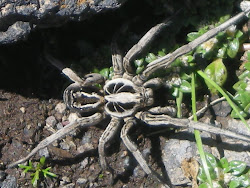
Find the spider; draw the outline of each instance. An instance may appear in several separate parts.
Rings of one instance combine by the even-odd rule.
[[[111,80],[106,80],[100,74],[94,73],[88,74],[82,78],[69,68],[65,68],[59,61],[47,54],[47,59],[64,73],[73,83],[66,88],[63,95],[63,99],[68,108],[86,115],[70,123],[66,126],[42,141],[24,158],[9,165],[8,167],[12,167],[27,160],[38,151],[64,136],[79,127],[86,127],[95,125],[101,122],[106,116],[110,116],[111,120],[99,140],[98,150],[100,163],[103,170],[111,170],[105,157],[105,146],[121,128],[120,138],[145,172],[162,183],[167,187],[169,187],[160,176],[150,168],[137,146],[129,137],[129,132],[134,125],[139,121],[152,126],[171,127],[177,128],[184,127],[192,128],[243,140],[250,141],[250,137],[237,134],[233,132],[215,127],[204,123],[196,122],[186,119],[180,119],[169,117],[175,111],[169,107],[154,107],[154,90],[164,85],[164,78],[153,78],[149,79],[150,75],[160,69],[168,66],[177,58],[189,52],[221,31],[236,23],[244,17],[250,10],[249,6],[244,10],[221,25],[211,30],[188,44],[181,47],[173,52],[150,63],[141,74],[135,76],[131,62],[135,56],[139,54],[142,50],[146,48],[159,32],[169,25],[171,18],[166,20],[150,29],[139,41],[139,42],[128,51],[123,58],[117,44],[117,39],[120,35],[119,31],[113,38],[111,46],[112,58],[112,65],[114,70],[114,74]],[[102,91],[94,85],[99,84],[103,86]]]

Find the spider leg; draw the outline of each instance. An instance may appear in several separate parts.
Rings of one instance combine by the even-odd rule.
[[[53,134],[41,141],[27,156],[17,161],[12,163],[7,166],[9,168],[15,167],[17,165],[21,163],[23,163],[29,159],[34,155],[41,149],[45,148],[46,147],[55,141],[65,136],[74,130],[79,127],[87,127],[98,124],[103,118],[103,115],[100,113],[96,113],[88,117],[84,117],[80,118],[73,122],[67,125]]]
[[[145,172],[149,175],[150,175],[156,179],[160,182],[164,184],[165,187],[170,187],[165,183],[163,183],[164,181],[160,176],[149,167],[146,161],[142,155],[142,154],[139,150],[135,143],[132,141],[130,139],[128,135],[128,134],[130,130],[135,124],[136,123],[135,118],[128,118],[126,119],[125,120],[125,124],[122,129],[121,132],[121,137],[124,143],[128,149],[133,155],[136,159],[137,161]]]
[[[241,140],[250,142],[250,136],[248,135],[244,135],[238,134],[228,130],[226,130],[204,123],[192,121],[188,119],[171,118],[170,116],[162,114],[163,115],[157,115],[151,114],[148,112],[137,112],[136,117],[144,122],[149,125],[156,126],[166,126],[176,128],[191,128],[219,135],[223,135],[229,137]]]
[[[176,108],[175,108],[171,106],[167,106],[161,107],[162,106],[159,106],[151,108],[147,111],[150,112],[152,114],[158,114],[156,115],[163,114],[168,115],[172,117],[175,117],[176,115]]]
[[[114,36],[111,43],[112,62],[114,74],[113,79],[116,78],[122,77],[122,76],[124,72],[123,66],[122,63],[122,54],[119,48],[118,49],[117,39],[120,33],[121,32],[117,32]],[[123,26],[122,29],[123,30],[125,30]]]
[[[162,23],[158,24],[150,29],[139,41],[139,42],[132,47],[127,53],[123,59],[123,65],[125,70],[125,74],[124,77],[128,78],[133,76],[134,72],[132,67],[131,65],[131,61],[147,47],[156,37],[160,32],[172,23],[172,21],[173,17],[177,15],[180,11],[178,11],[175,15],[170,17],[170,18],[165,19]]]
[[[72,81],[75,83],[77,83],[80,85],[85,86],[89,86],[95,84],[104,83],[104,78],[102,75],[95,73],[93,73],[85,75],[83,79],[78,76],[73,70],[64,66],[63,63],[56,59],[46,52],[45,51],[45,56],[48,61],[54,66],[58,69]]]
[[[61,62],[57,59],[53,57],[45,51],[45,56],[48,61],[54,66],[58,69],[72,81],[76,83],[79,83],[80,85],[84,83],[84,80],[77,75],[74,71],[69,68],[66,68],[63,64],[62,62]]]
[[[150,75],[161,68],[165,68],[167,67],[179,57],[193,50],[198,46],[205,42],[216,35],[220,32],[237,23],[247,16],[246,15],[250,13],[250,8],[249,6],[240,13],[228,20],[222,24],[210,30],[201,36],[192,41],[185,45],[177,49],[173,52],[166,55],[160,58],[155,60],[149,64],[147,66],[145,70],[139,75],[133,78],[134,83],[138,85],[142,84],[142,83],[148,79]],[[126,71],[129,71],[127,67],[127,63],[124,67]]]
[[[104,171],[108,170],[108,171],[112,172],[110,167],[109,166],[105,157],[105,144],[112,139],[115,134],[116,134],[120,127],[121,123],[121,120],[122,119],[113,117],[110,122],[109,124],[101,136],[99,140],[98,150],[100,163],[102,170]]]
[[[143,87],[147,88],[151,88],[155,89],[160,88],[163,84],[163,80],[160,78],[153,78],[147,81],[143,84]]]
[[[91,73],[84,76],[84,81],[83,86],[90,86],[96,84],[103,84],[105,81],[104,77],[100,74],[96,73]]]

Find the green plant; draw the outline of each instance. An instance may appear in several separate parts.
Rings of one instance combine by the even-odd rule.
[[[249,87],[250,83],[250,54],[249,52],[247,53],[248,59],[248,63],[247,61],[244,65],[244,71],[238,76],[239,80],[239,81],[234,84],[233,87],[236,91],[236,92],[233,98],[237,103],[241,111],[241,115],[244,117],[245,117],[249,116],[250,106],[250,91]],[[239,118],[239,116],[234,109],[231,114],[231,116],[235,118]]]
[[[211,154],[209,153],[205,153],[205,155],[207,162],[207,167],[209,171],[212,181],[213,188],[214,187],[219,187],[217,188],[227,187],[231,188],[244,187],[249,187],[250,185],[250,171],[249,167],[247,167],[246,163],[241,161],[235,160],[230,162],[224,157],[219,160]],[[199,172],[197,178],[199,182],[200,183],[199,188],[209,188],[208,180],[206,175],[205,173],[205,169],[202,164],[199,170]]]
[[[41,178],[54,177],[54,178],[58,176],[57,175],[51,172],[50,173],[51,167],[48,167],[44,169],[45,165],[46,158],[44,156],[40,158],[39,162],[34,165],[33,164],[31,161],[29,161],[27,166],[25,165],[19,164],[18,166],[23,169],[24,173],[31,172],[30,177],[31,175],[32,179],[31,182],[34,187],[37,187],[39,181],[41,181]]]

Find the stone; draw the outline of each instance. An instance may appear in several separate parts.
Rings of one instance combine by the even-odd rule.
[[[66,109],[66,105],[63,103],[58,103],[55,108],[55,109],[57,112],[62,114],[65,113]]]
[[[57,121],[55,117],[53,116],[49,116],[46,120],[46,126],[49,127],[54,127],[56,125]]]
[[[43,157],[47,158],[51,155],[49,155],[49,152],[46,146],[45,148],[41,149],[40,149],[38,153],[40,157],[45,156]]]
[[[8,177],[3,181],[1,188],[16,188],[17,186],[17,181],[15,177],[10,175],[6,176]]]
[[[0,170],[0,181],[4,180],[5,176],[6,178],[6,173],[4,171]]]
[[[48,28],[53,27],[60,26],[70,21],[81,21],[89,18],[96,14],[98,14],[116,9],[126,2],[126,0],[101,0],[103,1],[95,0],[88,1],[86,0],[79,1],[73,0],[64,1],[58,0],[39,0],[41,1],[31,0],[26,1],[20,0],[13,1],[11,0],[7,0],[3,1],[0,1],[0,44],[9,44],[26,38],[32,30],[40,28]]]
[[[84,185],[88,182],[88,180],[84,178],[78,178],[76,182],[76,184],[83,186]]]

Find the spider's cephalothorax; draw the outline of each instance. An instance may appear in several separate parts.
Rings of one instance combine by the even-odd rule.
[[[121,78],[117,78],[108,82],[104,87],[105,95],[105,111],[112,116],[121,118],[130,116],[135,113],[141,108],[148,106],[151,106],[153,103],[153,90],[149,88],[139,87],[135,85],[132,81],[125,79]]]
[[[191,128],[231,137],[243,140],[250,142],[249,136],[239,134],[203,123],[198,122],[194,122],[188,119],[178,119],[169,117],[168,114],[175,111],[165,106],[152,107],[154,99],[153,96],[153,90],[164,85],[164,80],[160,78],[149,79],[151,75],[160,69],[165,68],[171,64],[175,59],[189,52],[204,42],[237,22],[250,12],[250,5],[242,12],[215,28],[191,42],[162,57],[155,60],[146,66],[146,68],[140,74],[135,75],[131,63],[135,56],[139,54],[155,37],[162,29],[169,25],[169,18],[152,28],[141,38],[139,42],[135,45],[126,53],[125,57],[122,56],[116,42],[120,32],[114,35],[111,47],[112,55],[112,64],[114,72],[112,80],[106,81],[100,74],[94,73],[86,75],[84,78],[81,78],[69,68],[64,68],[64,66],[54,58],[47,54],[47,59],[73,81],[74,83],[67,87],[64,93],[64,101],[69,108],[86,115],[76,120],[40,142],[37,147],[32,150],[26,157],[16,162],[9,165],[8,167],[12,167],[27,160],[38,151],[66,135],[75,129],[80,126],[85,127],[95,125],[101,122],[107,115],[112,118],[99,140],[98,150],[100,163],[103,170],[110,170],[105,155],[105,144],[110,141],[117,132],[121,129],[120,137],[127,148],[131,152],[145,172],[149,175],[151,175],[167,187],[168,186],[149,166],[138,148],[134,142],[129,139],[129,132],[132,127],[136,125],[136,119],[152,126],[166,126]],[[104,87],[100,90],[95,85],[100,84]]]
[[[151,106],[153,103],[153,90],[150,88],[139,87],[135,85],[132,81],[125,79],[121,78],[117,78],[108,82],[104,86],[104,97],[100,95],[103,95],[99,91],[97,87],[91,86],[82,86],[75,83],[66,88],[64,92],[64,101],[69,108],[76,111],[84,113],[85,112],[95,112],[99,110],[104,106],[105,112],[109,115],[120,118],[130,116],[135,113],[140,109],[147,106]]]

